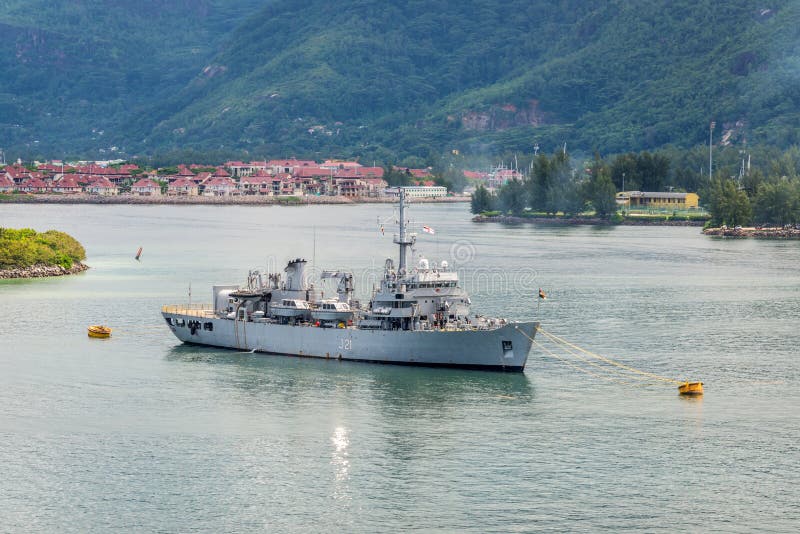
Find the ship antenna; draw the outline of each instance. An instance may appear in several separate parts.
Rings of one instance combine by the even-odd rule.
[[[399,235],[395,238],[394,242],[399,245],[400,249],[398,272],[405,273],[406,269],[406,261],[407,247],[413,244],[413,240],[406,237],[405,210],[405,189],[401,186],[399,189],[399,197],[400,201],[399,208],[399,213],[400,217],[399,224]]]

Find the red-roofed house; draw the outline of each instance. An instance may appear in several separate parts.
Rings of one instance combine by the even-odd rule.
[[[204,171],[199,173],[192,177],[186,177],[192,181],[198,186],[207,180],[211,177],[211,172]]]
[[[153,180],[147,178],[143,178],[134,183],[131,187],[131,194],[138,196],[161,196],[161,186]]]
[[[5,173],[0,173],[0,193],[9,193],[13,192],[16,188],[16,186],[11,178],[9,178]]]
[[[10,165],[5,168],[6,173],[9,178],[13,180],[16,185],[20,185],[26,180],[30,177],[30,171],[24,167],[20,165]]]
[[[101,176],[97,176],[92,182],[85,186],[84,189],[86,193],[94,195],[107,196],[113,196],[118,194],[118,187],[105,177]]]
[[[296,193],[295,188],[295,181],[292,175],[287,173],[279,173],[272,178],[272,189],[274,195],[293,195]]]
[[[350,197],[366,196],[367,187],[365,182],[359,178],[351,177],[335,177],[333,181],[331,192],[332,194]]]
[[[204,190],[203,195],[208,196],[228,196],[238,194],[236,183],[229,177],[219,176],[214,176],[203,182]]]
[[[281,173],[287,173],[294,174],[299,169],[305,167],[320,167],[315,161],[307,160],[298,160],[294,158],[288,158],[290,159],[278,160],[271,160],[266,163],[266,168],[274,174]]]
[[[56,193],[69,194],[81,193],[83,189],[79,183],[78,178],[74,175],[65,175],[59,180],[55,182],[52,187],[52,191]]]
[[[272,195],[272,189],[273,177],[262,170],[260,170],[254,174],[255,175],[242,177],[239,182],[238,187],[242,194],[247,195]]]
[[[355,169],[359,174],[366,177],[375,178],[382,178],[384,175],[384,169],[381,167],[362,167]]]
[[[58,165],[51,163],[46,163],[38,166],[37,169],[40,172],[47,174],[54,174],[62,172],[62,167],[59,163]]]
[[[224,167],[230,169],[231,175],[237,177],[250,176],[260,171],[266,170],[267,166],[267,162],[263,161],[252,161],[248,163],[237,161],[230,161],[225,163]]]
[[[91,164],[83,166],[79,166],[74,170],[80,174],[106,174],[108,170],[107,168],[100,165],[93,163],[89,163]]]
[[[45,182],[39,178],[29,178],[22,183],[17,189],[22,192],[35,193],[45,193],[49,191],[49,185]]]
[[[112,183],[117,185],[121,184],[127,180],[132,178],[131,169],[125,169],[121,168],[119,169],[109,168],[103,173],[96,174],[96,176],[100,176],[104,177]]]
[[[181,196],[197,196],[199,193],[199,186],[192,180],[185,177],[179,177],[173,181],[168,185],[167,192],[168,195]]]
[[[59,178],[57,179],[55,183],[58,183],[66,179],[68,184],[75,183],[79,185],[82,183],[88,183],[94,180],[96,178],[88,176],[69,173],[71,174],[64,174]]]
[[[291,173],[295,178],[322,178],[331,176],[333,171],[330,169],[323,168],[315,165],[316,166],[299,167],[295,168]],[[289,171],[280,171],[283,172],[291,172]]]

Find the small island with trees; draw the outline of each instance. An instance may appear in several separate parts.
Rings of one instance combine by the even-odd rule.
[[[0,279],[47,277],[78,273],[87,270],[88,266],[81,262],[87,257],[83,246],[69,234],[54,230],[39,233],[31,229],[0,228]]]

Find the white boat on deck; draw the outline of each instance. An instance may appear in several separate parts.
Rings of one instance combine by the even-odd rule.
[[[282,299],[279,303],[275,303],[270,306],[269,309],[271,315],[276,317],[296,319],[309,319],[311,312],[311,306],[309,302],[299,299]]]
[[[314,303],[314,306],[311,311],[311,315],[312,319],[324,323],[337,323],[351,324],[354,316],[354,312],[348,303],[330,299]]]

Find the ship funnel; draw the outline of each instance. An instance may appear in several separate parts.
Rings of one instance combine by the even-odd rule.
[[[286,283],[286,289],[294,291],[304,291],[310,288],[309,287],[306,271],[306,260],[300,258],[290,261],[284,270],[287,276]]]

